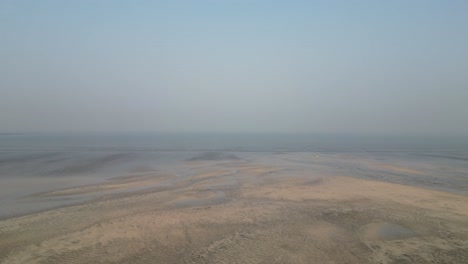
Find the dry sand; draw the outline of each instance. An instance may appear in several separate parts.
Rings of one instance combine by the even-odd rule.
[[[154,173],[130,177],[118,178],[95,185],[81,186],[39,194],[43,196],[65,197],[69,195],[146,187],[137,191],[107,195],[83,204],[50,210],[30,215],[0,221],[0,263],[16,263],[360,263],[468,263],[468,196],[397,184],[353,178],[340,175],[332,176],[309,170],[294,170],[250,161],[226,160],[208,161],[193,159],[181,165],[192,170],[191,175],[173,182],[175,175]],[[377,165],[382,169],[411,173],[423,173],[389,164]]]

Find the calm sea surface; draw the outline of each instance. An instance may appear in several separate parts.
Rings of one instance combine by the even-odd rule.
[[[274,151],[290,151],[294,152],[301,151],[468,151],[468,137],[426,137],[420,136],[406,137],[364,136],[284,134],[163,134],[153,134],[37,134],[15,135],[0,135],[0,151],[17,150],[45,150],[49,151],[56,150],[124,150],[149,151],[166,150],[199,150],[236,151],[250,151],[254,152],[263,151],[269,152]]]

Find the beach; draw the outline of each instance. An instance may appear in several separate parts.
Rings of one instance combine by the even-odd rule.
[[[21,215],[7,216],[0,223],[0,262],[5,263],[463,263],[468,257],[468,199],[466,191],[466,171],[464,166],[440,167],[434,160],[401,158],[402,154],[294,152],[252,153],[222,152],[190,152],[179,156],[178,160],[165,167],[154,168],[136,165],[123,176],[110,177],[96,181],[28,194],[21,198],[31,202],[63,200],[63,204],[36,211],[23,211]],[[447,177],[437,176],[437,170],[445,170]],[[119,159],[126,156],[107,155]]]

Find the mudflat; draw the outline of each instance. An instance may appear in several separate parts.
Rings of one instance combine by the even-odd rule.
[[[448,192],[410,184],[405,184],[350,175],[341,170],[332,170],[327,167],[336,156],[324,157],[313,154],[301,154],[299,163],[276,162],[265,158],[238,158],[232,155],[218,156],[204,155],[185,160],[176,165],[188,172],[182,176],[170,172],[153,171],[109,179],[100,183],[66,188],[35,194],[31,199],[41,199],[93,194],[92,199],[76,204],[0,221],[0,263],[16,263],[360,263],[468,263],[468,196],[462,193]],[[401,163],[366,161],[367,166],[383,171],[424,178],[428,169]],[[278,153],[282,160],[287,161],[299,157],[285,153]],[[355,162],[354,157],[347,157],[350,162]],[[305,166],[308,162],[315,166]]]

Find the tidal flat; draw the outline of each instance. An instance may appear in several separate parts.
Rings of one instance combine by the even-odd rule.
[[[62,165],[61,171],[54,166],[47,168],[54,173],[36,180],[39,184],[8,195],[0,224],[0,263],[11,263],[465,263],[468,259],[468,170],[463,160],[426,156],[412,153],[310,152],[227,152],[189,152],[182,155],[170,153],[158,163],[131,153],[109,153],[110,158],[99,156],[93,161]],[[50,154],[25,157],[21,162],[34,162],[33,167],[49,165],[62,155]],[[24,176],[8,180],[10,189],[28,178]],[[113,168],[105,171],[96,170],[103,162]],[[120,165],[127,162],[125,169]]]

